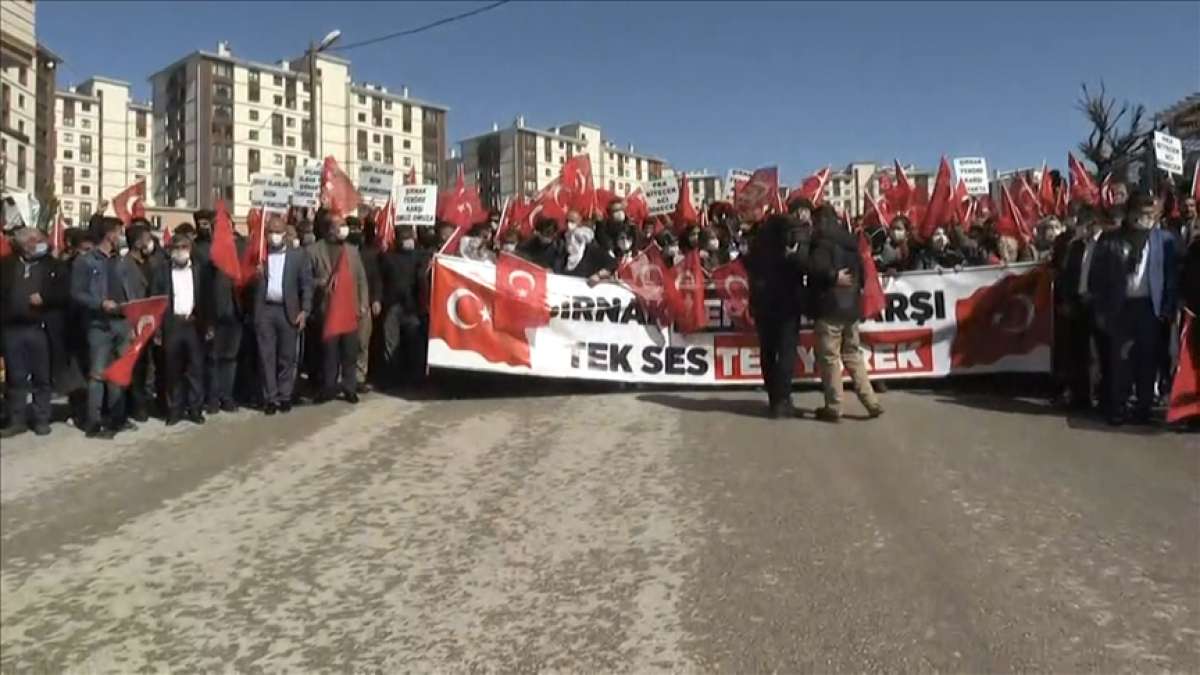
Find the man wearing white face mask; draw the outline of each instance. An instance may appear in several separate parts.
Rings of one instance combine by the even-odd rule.
[[[188,236],[178,236],[171,241],[170,265],[159,270],[151,286],[152,295],[165,295],[169,298],[161,336],[165,357],[166,425],[176,425],[185,414],[193,424],[203,424],[205,420],[202,411],[204,395],[204,355],[201,342],[201,335],[205,329],[204,305],[200,301],[201,274],[198,266],[192,264],[192,242]]]
[[[614,198],[607,205],[607,218],[597,227],[596,241],[604,249],[613,251],[616,245],[616,240],[628,227],[625,201],[619,198]]]
[[[381,266],[383,293],[383,383],[388,386],[413,384],[420,380],[424,371],[423,309],[420,298],[428,292],[428,277],[426,273],[427,255],[417,249],[416,234],[411,226],[402,226],[396,229],[397,246],[382,257]]]
[[[299,337],[312,310],[313,287],[312,268],[307,255],[303,250],[289,246],[286,235],[286,226],[280,216],[273,216],[267,223],[267,260],[252,292],[254,328],[258,351],[264,409],[266,415],[290,411],[297,370]]]
[[[334,270],[344,250],[355,285],[357,316],[359,321],[370,320],[370,295],[368,279],[357,247],[346,241],[350,234],[350,229],[343,216],[322,210],[317,213],[316,230],[325,236],[311,247],[309,254],[313,264],[315,327],[316,339],[311,343],[314,347],[320,344],[321,356],[322,389],[317,398],[318,402],[330,401],[340,391],[347,402],[358,403],[357,382],[357,363],[360,346],[357,330],[353,333],[337,336],[327,341],[322,340],[324,318],[328,307],[330,286]]]

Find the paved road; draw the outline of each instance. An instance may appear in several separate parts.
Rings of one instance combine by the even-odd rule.
[[[336,403],[270,419],[247,412],[213,418],[200,434],[187,424],[167,430],[156,423],[111,442],[88,442],[72,431],[5,441],[0,456],[2,510],[0,671],[266,670],[272,672],[438,670],[679,671],[1200,671],[1200,436],[1119,432],[1053,414],[1036,404],[987,396],[908,391],[886,395],[890,414],[876,422],[768,421],[754,392],[619,393],[418,402],[373,395],[356,407]]]

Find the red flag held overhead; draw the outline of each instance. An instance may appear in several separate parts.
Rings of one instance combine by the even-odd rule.
[[[693,205],[691,199],[690,182],[685,174],[681,174],[678,200],[672,218],[673,227],[677,233],[691,226],[699,223],[699,215]]]
[[[385,252],[390,251],[395,241],[396,236],[395,217],[395,209],[392,197],[389,197],[384,206],[375,213],[376,240],[378,244],[380,251]]]
[[[129,186],[116,195],[112,202],[114,211],[120,220],[127,226],[138,215],[134,208],[145,199],[145,180],[141,180]],[[141,217],[144,217],[144,207],[141,212]]]
[[[333,214],[342,216],[355,215],[360,202],[360,197],[353,183],[332,156],[326,156],[322,170],[320,203]]]
[[[235,243],[233,225],[223,200],[219,200],[216,205],[210,256],[212,263],[216,267],[238,286],[243,285],[243,276],[241,270],[241,266]]]
[[[937,227],[945,226],[953,213],[951,177],[950,166],[944,155],[941,159],[932,195],[921,222],[918,234],[918,238],[923,241],[928,239]]]
[[[1068,153],[1068,159],[1070,178],[1070,201],[1076,201],[1096,206],[1100,201],[1100,191],[1093,177],[1086,168],[1072,153]]]
[[[819,206],[824,197],[825,187],[831,175],[831,167],[827,167],[806,178],[799,186],[788,193],[786,201],[790,203],[793,199],[802,198],[808,200],[814,207]]]
[[[750,299],[748,275],[742,260],[735,260],[713,270],[712,277],[716,292],[721,299],[726,313],[732,320],[735,327],[743,331],[753,330],[754,324],[750,306]]]

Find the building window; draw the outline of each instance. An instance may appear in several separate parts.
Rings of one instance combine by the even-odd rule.
[[[368,156],[367,143],[367,132],[364,130],[358,130],[356,135],[357,157],[360,160],[366,160]]]
[[[366,121],[366,114],[361,112],[357,115],[358,122],[363,123],[367,122]]]
[[[75,100],[63,100],[63,122],[64,126],[73,127],[75,123]],[[5,97],[7,100],[8,90],[7,85],[5,88]]]
[[[406,167],[411,167],[412,163],[412,161],[411,157],[405,156],[403,159],[403,166]]]
[[[84,112],[90,112],[91,108],[91,104],[88,102],[82,102],[81,105],[81,110]]]
[[[274,86],[282,86],[283,82],[282,78],[278,73],[273,76],[273,82]]]
[[[92,214],[92,207],[90,202],[80,202],[80,213],[79,217],[81,222],[89,219]]]
[[[19,83],[23,86],[27,85],[27,69],[23,66],[18,67],[18,79]]]
[[[134,183],[143,181],[145,179],[145,175],[143,174],[135,174],[134,179],[135,177],[135,179]]]
[[[286,127],[289,128],[294,128],[295,126],[295,118],[291,117],[287,117],[286,120]]]
[[[403,148],[406,149],[411,149],[411,141],[406,139],[404,140],[403,141]]]
[[[90,163],[92,160],[92,136],[80,136],[80,157],[81,161]]]
[[[90,186],[85,184],[80,186],[80,193],[85,196],[90,195]]]
[[[18,96],[18,109],[24,110],[25,105],[25,98],[23,94]]]
[[[248,152],[248,171],[251,175],[259,172],[261,168],[261,159],[259,150],[255,149],[250,149]]]
[[[146,145],[143,143],[137,143],[136,148],[137,152],[142,153],[146,152]]]
[[[402,130],[407,133],[411,133],[412,129],[412,107],[408,104],[404,104],[402,114]]]
[[[283,114],[276,113],[272,115],[272,145],[281,146],[284,144],[284,123]]]
[[[75,183],[74,168],[70,167],[64,167],[62,173],[62,191],[64,195],[70,195],[74,194]]]
[[[135,132],[137,137],[144,138],[148,137],[148,116],[146,111],[138,110],[135,115]]]
[[[287,136],[286,141],[286,147],[295,147],[296,144],[295,141],[296,140],[294,136]]]
[[[82,118],[80,126],[85,129],[91,129],[91,120],[87,118]]]
[[[312,125],[311,120],[302,120],[301,129],[301,148],[307,151],[311,151],[312,147]]]
[[[394,164],[394,146],[393,139],[390,135],[383,138],[383,144],[384,162],[390,165]]]
[[[366,104],[366,96],[362,94],[357,95],[358,102],[361,106]]]
[[[609,190],[611,191],[615,191],[616,189],[615,181],[610,180],[609,183]]]
[[[140,169],[146,169],[146,161],[143,159],[138,159],[135,163],[135,168]]]
[[[283,155],[279,154],[275,154],[273,158],[273,163],[278,166],[283,164]]]
[[[213,85],[213,93],[215,99],[222,100],[228,100],[232,99],[232,91],[230,85],[217,83]]]
[[[548,162],[552,161],[553,157],[552,148],[552,144],[551,140],[547,138],[544,143],[544,160]]]
[[[90,169],[82,168],[80,171],[80,177],[83,179],[89,179],[91,175]]]
[[[389,99],[389,101],[384,101],[384,106],[385,110],[391,110],[392,108],[392,103]]]
[[[250,130],[249,133],[249,140],[254,141],[259,141],[259,132],[256,130]]]
[[[294,178],[296,167],[296,157],[290,155],[285,158],[285,175],[289,178]]]
[[[233,78],[233,66],[229,63],[218,63],[214,65],[214,74],[219,77],[229,78]]]
[[[372,135],[372,142],[377,144],[381,142],[381,135],[377,133],[376,133]]]
[[[381,152],[377,151],[375,151],[372,156],[373,157],[373,161],[377,163],[382,161],[382,157]]]
[[[22,120],[18,120],[17,127],[19,133],[23,135],[25,134],[25,122]]]
[[[72,150],[68,149],[64,149],[63,154],[63,160],[74,160],[74,154]]]
[[[275,95],[273,98],[274,106],[283,106],[283,97],[280,95]]]
[[[392,128],[392,119],[390,118],[385,118],[384,120],[384,124],[385,128]]]
[[[248,97],[250,102],[259,102],[260,98],[260,72],[256,70],[248,70],[248,80],[249,84],[248,91]]]
[[[249,110],[249,121],[255,121],[259,120],[259,112],[256,110]]]

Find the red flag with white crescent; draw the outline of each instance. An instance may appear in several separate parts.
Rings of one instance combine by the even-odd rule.
[[[565,203],[569,209],[577,211],[583,218],[592,217],[595,206],[595,188],[593,182],[590,154],[581,154],[573,156],[565,162],[560,173],[560,177],[565,197]]]
[[[779,201],[779,192],[778,171],[777,167],[765,167],[756,170],[735,197],[735,207],[739,216],[747,220],[756,221],[762,218],[767,210]]]
[[[547,270],[520,257],[503,251],[498,257],[496,268],[495,287],[496,291],[494,325],[497,330],[523,337],[526,329],[544,326],[549,323],[550,315],[547,299]]]
[[[1027,354],[1042,346],[1049,347],[1052,341],[1052,298],[1051,289],[1052,275],[1048,266],[1042,265],[1022,274],[1011,274],[988,286],[980,288],[966,298],[957,301],[955,308],[956,328],[950,351],[952,367],[958,368],[993,364],[1006,356]]]
[[[114,211],[120,220],[127,226],[138,215],[134,208],[144,200],[146,193],[146,184],[144,179],[127,187],[115,196],[112,201]],[[144,217],[144,208],[141,212],[141,217]]]
[[[831,175],[831,168],[827,166],[823,169],[806,178],[798,187],[789,192],[786,201],[790,202],[794,199],[800,198],[807,199],[814,207],[819,206],[824,197],[825,187]]]
[[[389,251],[392,247],[396,238],[395,209],[393,200],[390,195],[385,205],[374,214],[375,218],[376,238],[380,251],[385,252]]]
[[[751,331],[755,327],[751,310],[748,275],[742,260],[735,260],[713,270],[712,279],[717,294],[721,299],[725,312],[731,319],[734,326],[741,331]]]
[[[334,157],[328,155],[324,160],[322,171],[320,201],[321,205],[334,214],[346,216],[356,214],[360,201],[359,193],[348,176],[340,167]]]
[[[626,197],[626,213],[629,220],[638,225],[642,225],[648,217],[648,205],[640,186]]]
[[[1100,201],[1100,191],[1092,175],[1086,168],[1072,153],[1068,153],[1068,161],[1070,177],[1070,201],[1076,201],[1096,206]]]
[[[699,223],[699,216],[691,201],[690,182],[685,174],[681,174],[678,200],[671,219],[674,229],[677,234],[690,227]]]
[[[435,258],[433,266],[429,337],[431,341],[442,340],[449,349],[474,352],[488,362],[530,367],[531,363],[530,344],[524,337],[498,330],[493,320],[496,290],[468,275],[459,273]]]
[[[133,338],[122,354],[104,370],[103,378],[122,387],[129,387],[134,369],[140,355],[161,324],[163,315],[167,309],[169,298],[165,294],[125,303],[121,308],[123,315],[132,328]]]

